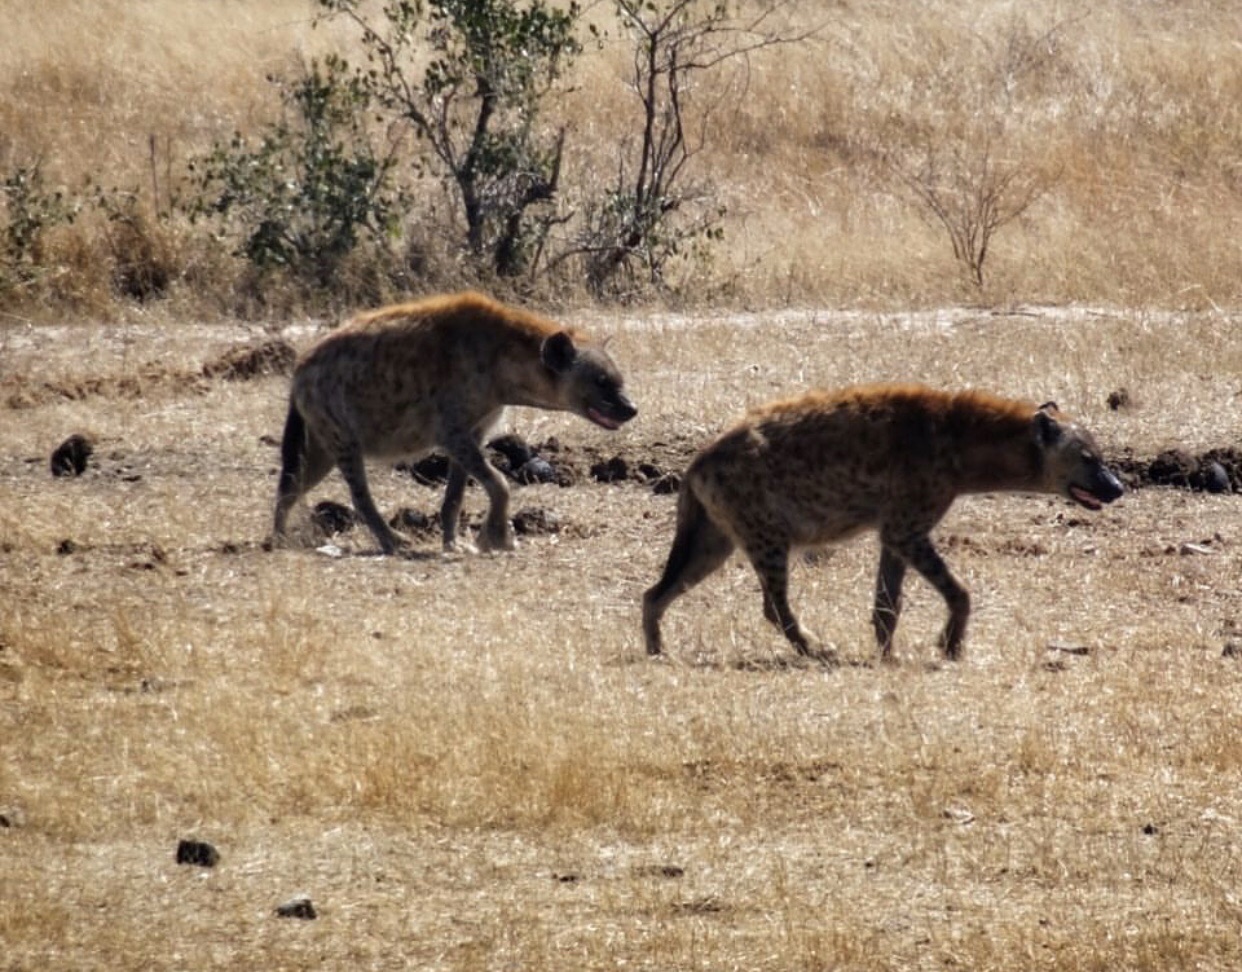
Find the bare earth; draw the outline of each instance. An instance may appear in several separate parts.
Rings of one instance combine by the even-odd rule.
[[[876,665],[867,617],[877,550],[867,537],[798,562],[791,597],[805,624],[846,660],[835,670],[799,664],[763,618],[754,574],[737,560],[673,606],[665,623],[668,659],[644,657],[637,604],[668,553],[675,497],[652,487],[749,405],[816,386],[905,378],[1056,402],[1094,430],[1109,456],[1149,457],[1175,446],[1196,454],[1242,443],[1237,318],[1124,311],[1034,309],[1003,314],[964,310],[904,315],[805,313],[682,318],[636,314],[575,322],[609,336],[641,414],[615,435],[568,417],[515,409],[507,426],[561,465],[568,485],[514,486],[514,509],[534,524],[511,556],[441,555],[436,535],[416,536],[417,557],[380,558],[363,528],[276,552],[265,550],[288,377],[222,373],[222,356],[274,340],[305,347],[313,325],[270,331],[242,323],[0,328],[0,969],[356,968],[361,969],[1235,969],[1242,963],[1242,509],[1237,496],[1144,485],[1095,516],[1049,497],[966,498],[935,535],[976,604],[964,662],[940,664],[933,649],[944,606],[927,586],[912,580],[893,667]],[[380,508],[435,513],[441,494],[398,470],[371,467]],[[96,449],[82,477],[52,478],[50,452],[73,432],[93,435]],[[208,840],[221,854],[213,869],[175,862],[179,839]],[[278,918],[276,907],[304,894],[316,919]],[[625,477],[600,483],[589,468],[620,455]],[[348,501],[335,474],[311,498]],[[474,523],[486,504],[472,486],[466,508]]]

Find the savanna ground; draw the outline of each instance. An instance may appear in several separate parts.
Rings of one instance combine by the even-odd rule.
[[[85,373],[103,379],[77,398],[31,390],[6,398],[0,512],[0,808],[0,930],[7,968],[941,968],[1235,968],[1240,957],[1240,678],[1242,514],[1235,497],[1146,486],[1094,516],[1053,497],[967,498],[937,533],[977,605],[964,662],[937,665],[933,646],[944,608],[927,586],[913,581],[894,666],[876,666],[867,616],[876,545],[862,538],[795,568],[794,605],[847,662],[834,670],[799,665],[761,615],[756,580],[737,560],[675,605],[666,622],[670,657],[655,663],[643,655],[637,603],[667,554],[675,500],[635,481],[515,487],[515,509],[542,508],[559,518],[559,532],[530,534],[513,555],[442,557],[436,536],[417,538],[414,559],[380,558],[362,529],[335,536],[339,557],[312,548],[264,551],[287,378],[160,380],[160,374],[191,375],[231,348],[271,337],[248,326],[102,329],[89,326],[7,331],[5,362],[63,392]],[[1149,455],[1172,443],[1196,450],[1237,440],[1238,355],[1228,317],[1049,311],[1016,316],[963,311],[928,315],[594,316],[629,375],[640,418],[612,436],[569,417],[515,410],[508,426],[534,443],[556,437],[566,452],[670,457],[775,392],[912,374],[945,386],[983,385],[1062,404],[1096,430],[1107,451]],[[440,493],[381,466],[372,477],[382,507],[435,512]],[[84,476],[52,479],[46,457],[66,433],[94,434],[97,449]],[[174,863],[180,838],[209,840],[222,856],[213,870]],[[299,892],[312,898],[317,920],[278,919],[272,909]],[[335,475],[311,499],[347,497]],[[1112,411],[1107,394],[1124,386],[1132,401]],[[285,332],[300,347],[312,328]]]
[[[576,484],[515,487],[513,509],[545,515],[512,555],[442,557],[435,534],[415,536],[416,558],[380,558],[361,529],[331,537],[332,547],[265,551],[288,378],[280,373],[229,381],[215,366],[232,351],[279,339],[304,348],[336,314],[242,268],[228,247],[172,213],[187,161],[239,130],[251,136],[281,111],[267,80],[351,43],[299,1],[0,3],[0,174],[37,157],[51,186],[133,189],[137,209],[128,223],[85,210],[42,240],[39,271],[0,299],[0,964],[3,969],[370,968],[503,969],[1236,969],[1242,961],[1241,514],[1237,497],[1144,485],[1094,516],[1050,496],[964,499],[936,533],[976,605],[962,663],[935,660],[943,604],[913,578],[893,666],[876,666],[868,618],[876,543],[865,537],[795,565],[792,600],[803,621],[845,659],[838,669],[799,665],[762,616],[754,574],[736,560],[670,609],[665,660],[644,657],[638,603],[668,553],[675,500],[638,476],[603,484],[585,473],[591,460],[618,456],[670,472],[749,405],[814,386],[906,378],[1060,403],[1132,469],[1169,447],[1197,454],[1239,445],[1242,107],[1241,8],[1216,2],[1069,4],[929,1],[828,5],[820,40],[755,57],[695,89],[709,139],[691,166],[706,205],[725,204],[724,238],[707,260],[686,259],[649,305],[595,307],[565,278],[523,281],[521,300],[609,336],[641,415],[611,436],[575,419],[517,409],[507,427],[575,464]],[[982,288],[964,281],[942,229],[875,159],[878,146],[926,147],[970,170],[981,136],[1013,172],[1047,178],[1048,192],[995,236]],[[579,206],[610,177],[633,121],[623,53],[613,39],[581,59],[557,99],[567,124],[566,206]],[[415,292],[479,283],[452,257],[453,201],[431,182],[407,242],[444,244]],[[441,493],[376,465],[371,484],[383,509],[434,513]],[[73,432],[92,434],[96,449],[82,477],[52,478],[48,455]],[[161,270],[168,287],[140,303],[123,293],[134,265]],[[214,869],[175,863],[179,840],[205,839],[221,853]],[[317,919],[279,919],[273,909],[305,893]],[[346,500],[335,474],[310,498]]]

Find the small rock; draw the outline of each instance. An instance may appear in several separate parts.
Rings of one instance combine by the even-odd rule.
[[[324,500],[316,504],[311,514],[312,521],[323,534],[329,536],[345,532],[353,528],[357,521],[357,515],[353,509],[340,503],[328,500]]]
[[[520,483],[528,485],[534,483],[546,483],[555,482],[557,478],[556,469],[546,460],[538,456],[534,456],[518,467],[513,477]]]
[[[515,473],[534,458],[534,453],[530,446],[518,435],[508,434],[493,439],[488,443],[488,447],[503,456],[507,463],[508,470]]]
[[[1085,656],[1090,653],[1090,649],[1086,646],[1074,644],[1051,642],[1046,646],[1048,651],[1057,652],[1064,654],[1079,656]]]
[[[615,456],[611,459],[593,464],[590,469],[591,476],[597,481],[603,483],[612,483],[626,480],[629,476],[629,465],[621,456]]]
[[[1242,642],[1234,641],[1229,641],[1224,646],[1222,653],[1222,657],[1227,658],[1235,658],[1242,657]]]
[[[295,918],[305,920],[313,920],[317,918],[317,912],[309,896],[299,895],[277,906],[274,911],[277,916],[283,918]]]
[[[681,480],[680,476],[674,473],[669,473],[652,482],[652,490],[655,495],[669,495],[678,493],[681,486]]]
[[[1205,464],[1201,471],[1201,475],[1204,491],[1216,494],[1227,493],[1231,491],[1231,483],[1229,475],[1221,463],[1214,461],[1210,461]]]
[[[203,841],[183,839],[179,842],[176,853],[176,860],[178,864],[199,866],[207,868],[214,868],[219,861],[219,854],[215,847],[209,843]]]
[[[432,453],[412,463],[399,463],[396,468],[409,473],[420,485],[433,486],[443,484],[448,480],[449,462],[448,457],[438,453]]]
[[[438,519],[420,511],[403,506],[389,521],[390,526],[404,532],[416,535],[434,533],[438,528]]]
[[[530,507],[518,511],[513,518],[514,529],[517,534],[526,536],[558,533],[561,528],[559,517],[554,513],[544,508],[538,507]]]
[[[1110,393],[1107,398],[1107,402],[1108,406],[1111,410],[1116,411],[1131,404],[1131,397],[1127,389],[1123,387],[1115,390]]]
[[[1158,825],[1148,822],[1142,828],[1142,833],[1147,836],[1155,836],[1160,833],[1160,829]]]
[[[56,549],[56,553],[61,556],[66,556],[75,553],[78,549],[78,545],[72,539],[66,538],[61,540]]]
[[[87,469],[88,461],[94,450],[94,445],[90,437],[82,434],[73,434],[60,444],[50,458],[50,472],[55,477],[79,476]]]

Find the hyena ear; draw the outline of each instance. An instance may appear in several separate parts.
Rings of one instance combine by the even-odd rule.
[[[1046,410],[1047,406],[1043,406],[1035,413],[1034,420],[1035,429],[1038,442],[1044,446],[1050,446],[1059,440],[1063,434],[1063,427]]]
[[[566,372],[573,366],[577,356],[577,350],[570,335],[564,331],[559,331],[544,339],[541,346],[540,355],[542,363],[553,372],[559,374]]]

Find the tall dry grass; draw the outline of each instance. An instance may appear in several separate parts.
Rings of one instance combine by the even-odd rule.
[[[693,132],[704,141],[686,176],[706,196],[726,205],[725,239],[708,262],[688,261],[673,274],[683,300],[741,304],[933,305],[948,302],[1075,302],[1200,307],[1229,305],[1237,299],[1239,190],[1242,72],[1234,46],[1242,14],[1230,5],[1201,0],[1170,6],[1115,0],[1084,7],[1053,0],[1025,4],[928,2],[824,7],[801,5],[786,14],[790,29],[820,28],[814,39],[761,52],[702,78],[688,96]],[[0,168],[41,157],[51,180],[75,189],[87,182],[136,190],[148,243],[170,269],[176,314],[237,310],[259,298],[239,283],[239,266],[203,244],[192,227],[153,216],[186,187],[186,162],[235,130],[254,136],[280,110],[276,90],[264,79],[332,50],[358,59],[356,41],[340,23],[311,28],[315,6],[302,0],[267,3],[103,3],[1,4],[7,38],[0,55]],[[997,230],[982,291],[964,283],[944,233],[876,157],[895,148],[976,151],[985,138],[1005,164],[1050,176],[1052,188],[1020,218]],[[604,8],[590,8],[588,18],[612,29],[603,46],[588,45],[562,92],[548,104],[546,123],[569,125],[563,206],[574,212],[610,185],[620,163],[618,146],[638,130],[637,102],[626,88],[628,54]],[[126,305],[116,294],[112,267],[137,245],[90,218],[55,233],[58,274],[46,290],[54,305],[110,314]],[[420,246],[448,253],[454,234],[452,198],[424,189],[410,228]],[[427,290],[461,282],[451,260],[430,264]],[[566,296],[565,282],[544,286],[544,299]]]

